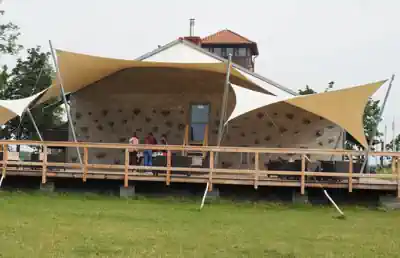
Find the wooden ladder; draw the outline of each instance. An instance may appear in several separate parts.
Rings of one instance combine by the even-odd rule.
[[[183,146],[190,146],[189,133],[190,128],[188,124],[186,124],[184,133]],[[208,146],[209,129],[209,125],[207,123],[204,130],[204,138],[201,144],[203,146]],[[182,150],[182,156],[187,156],[188,153],[184,150]],[[206,155],[206,152],[204,152],[202,153],[203,159]]]

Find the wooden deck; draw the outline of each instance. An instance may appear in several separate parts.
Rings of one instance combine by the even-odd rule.
[[[360,174],[353,170],[353,165],[349,165],[349,171],[329,173],[325,172],[312,172],[306,170],[307,154],[340,155],[347,155],[351,161],[353,157],[364,154],[356,151],[336,150],[292,149],[275,149],[235,147],[169,146],[147,146],[143,145],[137,146],[137,150],[154,149],[167,151],[167,165],[162,167],[129,166],[129,151],[130,145],[125,144],[55,142],[11,141],[0,141],[3,148],[2,172],[3,176],[8,175],[26,177],[40,177],[43,184],[50,178],[78,178],[85,181],[92,179],[121,180],[126,188],[135,181],[145,181],[164,182],[168,185],[175,183],[199,183],[204,184],[209,183],[211,191],[214,184],[251,185],[256,189],[261,186],[290,187],[299,188],[303,195],[306,188],[328,188],[347,189],[351,192],[355,189],[368,189],[373,190],[396,191],[400,199],[400,153],[390,152],[373,152],[368,154],[378,156],[391,156],[393,160],[391,174]],[[43,159],[37,162],[21,161],[15,161],[9,160],[9,154],[6,147],[11,144],[16,144],[38,146],[46,154],[49,147],[80,147],[83,151],[83,163],[70,163],[48,162],[47,155],[43,155]],[[301,171],[276,171],[260,169],[258,158],[261,153],[289,153],[299,155],[301,159]],[[255,153],[255,163],[253,169],[215,168],[214,157],[217,152],[230,152]],[[120,165],[102,164],[91,164],[88,159],[88,148],[108,148],[125,150],[125,163]],[[172,152],[184,152],[194,151],[208,153],[209,157],[209,165],[205,167],[171,167],[171,160]],[[291,176],[291,179],[283,178],[283,176]]]

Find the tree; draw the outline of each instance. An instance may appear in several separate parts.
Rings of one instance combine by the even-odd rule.
[[[380,121],[379,115],[380,111],[379,100],[372,100],[371,97],[368,101],[364,111],[363,118],[364,130],[368,143],[370,140],[374,130],[376,130],[376,137],[382,136],[382,133],[376,128]],[[350,134],[346,133],[346,140],[345,144],[347,149],[352,149],[355,147],[359,149],[363,149],[364,148],[357,140],[353,138]],[[299,94],[304,95],[316,93],[316,91],[311,88],[307,85],[306,85],[305,89],[299,89]],[[323,91],[326,92],[333,88],[334,84],[334,80],[328,83],[328,87]]]
[[[27,57],[23,58],[17,58],[15,67],[10,70],[7,66],[0,67],[0,99],[16,99],[28,97],[43,90],[51,85],[52,77],[54,73],[49,61],[50,54],[41,51],[40,47],[27,49]],[[0,54],[8,54],[16,57],[23,47],[18,44],[18,38],[20,34],[18,26],[10,22],[4,24],[0,19]],[[23,118],[16,117],[8,122],[0,128],[0,137],[4,139],[8,139],[16,137],[25,139],[36,135],[33,125],[29,118],[24,116]],[[45,110],[42,105],[32,109],[32,113],[38,126],[41,131],[57,126],[61,123],[61,119],[63,110],[57,105],[50,105]],[[4,11],[0,11],[0,17],[4,16]]]
[[[9,54],[14,55],[18,53],[22,48],[22,46],[18,44],[17,45],[17,40],[20,34],[19,31],[19,27],[14,24],[10,22],[3,24],[0,19],[0,57],[5,54]],[[0,69],[0,90],[4,88],[5,83],[8,77],[7,71],[8,67],[4,64]],[[0,10],[0,18],[4,15],[4,11]]]
[[[298,91],[300,95],[304,95],[313,94],[317,92],[312,89],[307,85],[306,86],[304,90],[300,89]]]
[[[0,19],[0,54],[17,54],[22,48],[22,46],[16,43],[20,34],[18,26],[10,22],[3,24]],[[0,18],[4,15],[4,11],[0,10]]]
[[[51,85],[53,70],[49,62],[50,54],[41,51],[40,47],[27,49],[27,58],[18,58],[15,66],[10,72],[6,71],[5,73],[6,81],[5,87],[0,90],[0,99],[16,99],[28,97],[41,91]],[[41,131],[60,125],[62,118],[62,109],[57,105],[48,105],[48,107],[44,109],[42,105],[31,110],[38,127]],[[8,122],[1,130],[0,133],[1,138],[10,138],[17,137],[23,139],[28,138],[32,136],[36,136],[35,130],[29,117],[23,117],[22,121],[20,121],[20,117],[16,117]]]
[[[400,150],[400,134],[395,137],[394,141],[395,145],[393,147],[393,140],[391,141],[390,142],[390,143],[386,145],[386,148],[387,150],[398,151]],[[396,148],[393,148],[394,147]]]

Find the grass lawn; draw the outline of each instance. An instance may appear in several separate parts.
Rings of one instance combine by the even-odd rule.
[[[281,205],[220,202],[205,206],[202,212],[198,212],[199,200],[148,199],[128,200],[105,196],[63,195],[48,196],[36,194],[0,192],[0,257],[400,257],[400,213],[368,210],[363,208],[343,207],[347,216],[346,220],[334,219],[335,211],[329,207],[289,207]]]

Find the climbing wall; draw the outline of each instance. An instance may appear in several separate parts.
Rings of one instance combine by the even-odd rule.
[[[204,90],[198,87],[190,87],[170,88],[166,85],[131,85],[126,73],[120,73],[102,80],[74,94],[71,98],[71,111],[77,135],[79,141],[113,143],[127,143],[130,136],[135,132],[142,141],[149,131],[154,134],[158,140],[162,134],[166,134],[169,144],[182,145],[184,136],[185,126],[190,120],[190,104],[210,104],[209,145],[216,145],[222,89],[204,86]],[[328,121],[294,106],[284,103],[278,103],[245,114],[229,123],[222,145],[233,146],[249,146],[281,148],[334,148],[340,133],[340,129]],[[124,159],[123,150],[97,149],[89,149],[89,162],[101,164],[121,164]],[[252,165],[253,156],[244,164],[242,154],[222,154],[220,160],[223,167],[239,167]],[[229,95],[228,113],[232,112],[235,102],[235,97],[232,90]],[[77,162],[77,152],[73,149],[68,149],[68,161]],[[259,158],[263,164],[272,159],[276,159],[277,155],[263,155]],[[285,159],[292,158],[287,155],[280,155]],[[321,157],[327,159],[330,157]]]

